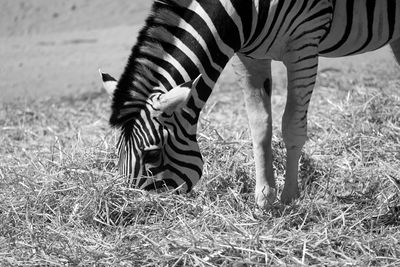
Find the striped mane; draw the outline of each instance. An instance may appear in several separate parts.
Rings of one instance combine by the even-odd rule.
[[[130,128],[128,124],[131,120],[135,118],[144,107],[148,98],[151,93],[160,92],[172,89],[172,85],[157,71],[157,67],[162,66],[167,72],[176,76],[176,80],[183,83],[183,79],[169,63],[163,59],[166,52],[171,54],[174,48],[173,43],[174,36],[180,38],[182,34],[178,27],[182,14],[187,6],[193,1],[191,0],[156,0],[153,5],[150,14],[146,20],[145,25],[139,33],[136,44],[133,47],[126,66],[121,76],[114,94],[112,106],[112,114],[110,118],[110,125],[114,127]],[[166,89],[160,89],[160,85]]]

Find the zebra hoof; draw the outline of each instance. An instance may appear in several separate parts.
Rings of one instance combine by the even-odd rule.
[[[282,203],[286,205],[288,205],[292,203],[292,202],[298,198],[299,198],[300,194],[299,190],[297,186],[292,188],[287,187],[285,186],[283,190],[280,198]]]
[[[263,209],[271,207],[276,203],[277,199],[276,189],[268,186],[265,186],[259,189],[256,189],[255,195],[256,203],[259,208]]]

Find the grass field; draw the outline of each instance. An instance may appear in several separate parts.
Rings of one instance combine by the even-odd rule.
[[[309,114],[309,137],[301,161],[301,198],[290,206],[282,206],[266,211],[256,209],[253,198],[254,182],[254,168],[251,144],[241,92],[229,79],[220,82],[202,114],[199,139],[205,162],[204,177],[193,193],[179,196],[167,193],[156,195],[125,187],[124,182],[117,174],[115,148],[117,133],[108,127],[109,98],[100,93],[30,101],[22,100],[0,105],[0,266],[286,266],[400,266],[400,68],[391,65],[384,69],[369,66],[354,78],[347,74],[352,70],[325,69],[321,70]],[[274,169],[280,189],[285,170],[284,148],[279,127],[285,96],[283,86],[276,86],[273,93],[274,125]]]

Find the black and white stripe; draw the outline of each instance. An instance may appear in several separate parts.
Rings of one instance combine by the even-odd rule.
[[[320,43],[320,54],[324,56],[333,56],[333,57],[357,54],[377,49],[393,40],[398,39],[400,35],[399,29],[400,25],[400,2],[393,0],[386,0],[382,1],[372,0],[365,1],[355,0],[350,0],[346,1],[336,1],[335,12],[339,16],[333,17],[332,26],[329,35]]]

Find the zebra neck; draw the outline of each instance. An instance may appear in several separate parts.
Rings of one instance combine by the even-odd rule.
[[[132,102],[134,98],[147,98],[153,93],[169,90],[183,83],[195,79],[201,72],[202,78],[196,88],[194,95],[187,105],[193,112],[193,117],[197,117],[211,93],[213,88],[226,64],[236,51],[242,46],[243,36],[239,17],[234,16],[239,1],[229,0],[203,1],[196,0],[156,0],[153,5],[151,15],[147,18],[145,27],[140,32],[136,44],[133,48],[126,67],[119,81],[113,103],[113,113],[118,114],[126,104]],[[118,122],[112,124],[118,126]]]
[[[199,99],[205,102],[209,96],[219,76],[229,60],[240,46],[241,35],[237,23],[232,17],[234,10],[233,4],[228,0],[212,1],[158,0],[153,4],[152,12],[139,36],[135,51],[132,56],[133,64],[150,71],[145,74],[148,81],[143,91],[152,91],[152,88],[159,86],[167,90],[195,78],[201,73],[203,77],[199,93]]]

